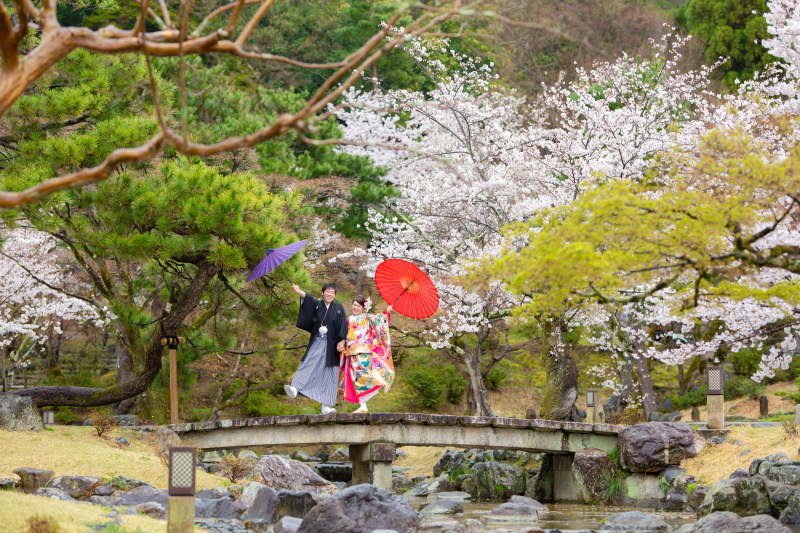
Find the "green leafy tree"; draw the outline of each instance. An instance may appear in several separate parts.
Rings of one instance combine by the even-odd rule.
[[[241,275],[258,262],[267,248],[280,246],[295,238],[293,226],[303,232],[298,193],[271,190],[265,182],[248,173],[225,173],[204,163],[181,158],[126,167],[116,178],[91,187],[57,193],[34,205],[3,213],[8,225],[23,220],[59,239],[92,286],[94,295],[83,296],[109,321],[121,347],[117,386],[105,389],[62,386],[30,389],[25,393],[43,405],[100,405],[126,400],[148,389],[161,370],[161,336],[180,333],[192,341],[190,349],[181,351],[191,358],[202,352],[235,345],[235,333],[226,328],[203,328],[212,319],[225,319],[234,303],[259,324],[270,325],[283,316],[279,299],[268,284],[243,287]],[[116,146],[139,142],[158,129],[146,65],[142,58],[102,57],[78,49],[32,91],[20,98],[6,117],[7,134],[2,141],[7,157],[0,167],[0,185],[9,189],[23,189],[41,180],[99,162]],[[157,80],[163,91],[162,105],[170,104],[168,85]],[[303,278],[295,259],[285,268]]]
[[[216,168],[183,159],[162,162],[155,173],[127,172],[90,190],[76,190],[58,194],[21,213],[38,228],[55,236],[67,247],[102,299],[91,300],[115,324],[119,340],[132,356],[132,376],[113,387],[101,389],[74,387],[38,387],[24,391],[41,405],[101,405],[121,401],[146,391],[157,377],[162,365],[161,336],[180,334],[195,340],[195,348],[209,350],[236,344],[229,331],[215,338],[201,335],[202,327],[212,319],[222,319],[234,300],[248,309],[249,318],[269,327],[284,316],[283,305],[270,284],[243,286],[243,275],[262,258],[264,250],[284,245],[295,238],[289,226],[291,212],[298,208],[298,195],[272,192],[255,176],[248,174],[221,175]],[[283,266],[292,276],[303,278],[296,260]],[[154,299],[164,299],[166,304],[154,312]]]
[[[754,72],[761,70],[768,64],[776,61],[761,44],[762,39],[769,38],[766,22],[763,15],[767,9],[766,0],[689,0],[678,10],[676,18],[679,25],[688,32],[703,39],[706,58],[711,64],[722,58],[728,58],[719,68],[724,84],[733,91],[737,85],[736,80],[751,80]]]

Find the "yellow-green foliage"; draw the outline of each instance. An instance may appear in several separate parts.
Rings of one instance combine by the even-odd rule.
[[[691,304],[699,288],[711,295],[720,294],[735,298],[778,296],[790,302],[800,302],[800,293],[790,281],[767,288],[759,288],[735,281],[743,267],[781,267],[800,272],[800,248],[783,246],[759,252],[752,247],[755,228],[766,213],[774,213],[777,199],[800,190],[797,169],[800,156],[796,150],[783,162],[772,162],[753,138],[728,132],[712,132],[700,146],[701,158],[696,162],[688,155],[680,153],[664,155],[653,171],[640,182],[612,182],[590,190],[572,204],[547,211],[530,222],[510,228],[507,234],[530,239],[519,253],[509,254],[485,267],[493,274],[508,281],[516,291],[530,295],[532,299],[526,310],[533,312],[553,312],[577,298],[591,296],[608,301],[624,296],[622,291],[633,286],[656,287],[660,280],[667,278],[659,287],[672,286]],[[675,283],[680,273],[699,272],[697,283],[683,284]],[[736,249],[730,250],[730,242],[736,243]]]

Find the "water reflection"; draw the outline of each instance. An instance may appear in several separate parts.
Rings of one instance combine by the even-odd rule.
[[[603,518],[613,514],[628,511],[639,510],[657,516],[669,524],[673,530],[683,525],[697,521],[695,513],[665,512],[647,509],[628,507],[578,504],[547,504],[547,513],[538,521],[534,522],[494,523],[485,521],[486,515],[500,504],[496,502],[485,502],[473,503],[468,500],[463,500],[464,513],[452,516],[438,515],[426,517],[422,522],[436,522],[444,520],[455,520],[463,523],[469,519],[475,519],[484,522],[488,530],[515,530],[534,525],[546,530],[550,529],[567,530],[595,530],[600,528],[600,523]],[[431,498],[408,498],[416,510],[422,504],[437,500],[435,496]],[[800,526],[789,526],[794,533],[800,533]]]

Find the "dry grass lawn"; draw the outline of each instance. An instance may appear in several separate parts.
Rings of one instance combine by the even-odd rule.
[[[782,427],[762,428],[755,428],[744,426],[733,426],[728,436],[730,441],[718,446],[707,445],[697,457],[684,461],[681,466],[687,469],[687,473],[695,476],[704,484],[710,485],[729,476],[732,472],[738,468],[748,469],[751,462],[757,458],[762,458],[778,452],[783,452],[793,459],[797,459],[800,439],[786,439]],[[744,446],[733,445],[729,442],[738,439]],[[744,456],[739,455],[746,449],[752,450]]]
[[[407,455],[394,461],[395,466],[414,469],[405,472],[406,476],[410,478],[421,475],[432,475],[434,466],[438,460],[447,448],[439,447],[404,446],[400,449]]]
[[[117,531],[129,533],[164,533],[167,523],[142,515],[121,515],[115,518],[102,515],[109,515],[108,509],[98,506],[53,500],[17,492],[0,492],[0,529],[5,532],[29,532],[28,520],[34,517],[48,518],[52,524],[56,524],[60,533],[84,533],[89,530],[88,524],[105,524],[115,520],[121,520],[122,524]],[[195,529],[199,532],[204,530]]]
[[[55,475],[85,475],[109,478],[117,474],[141,480],[159,488],[167,488],[167,470],[156,455],[154,446],[141,438],[136,431],[117,429],[109,433],[107,438],[99,438],[92,427],[68,426],[54,426],[52,431],[28,432],[0,431],[0,477],[12,476],[13,470],[19,467],[31,467],[54,470]],[[164,533],[166,522],[139,515],[122,515],[117,518],[107,517],[108,510],[100,506],[58,501],[21,493],[0,491],[0,531],[25,532],[29,530],[27,521],[34,516],[50,517],[64,533],[77,532],[83,533],[88,530],[86,524],[102,524],[118,519],[123,521],[120,532]],[[198,470],[196,481],[197,489],[222,486],[225,480]],[[117,436],[125,436],[132,446],[120,449],[115,443]]]
[[[143,440],[136,431],[115,429],[102,438],[98,437],[92,427],[72,426],[54,426],[52,431],[48,430],[36,432],[18,432],[0,431],[0,477],[10,476],[17,467],[30,467],[53,470],[56,475],[83,475],[109,478],[118,475],[141,480],[159,488],[168,488],[167,470],[155,453],[154,447]],[[198,470],[196,481],[197,489],[211,488],[223,485],[224,479]],[[127,437],[131,447],[121,449],[114,443],[118,436]]]

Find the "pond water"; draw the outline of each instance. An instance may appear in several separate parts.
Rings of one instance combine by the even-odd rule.
[[[673,530],[682,525],[697,521],[695,513],[666,512],[649,509],[615,506],[572,504],[563,504],[546,504],[548,511],[539,521],[527,523],[526,522],[500,523],[485,522],[486,528],[492,530],[517,530],[526,526],[535,525],[546,530],[559,530],[564,531],[591,530],[600,528],[600,523],[603,518],[616,513],[638,510],[657,516],[672,526]],[[446,520],[456,520],[462,523],[469,519],[475,519],[484,522],[483,518],[492,510],[500,504],[496,502],[486,502],[472,503],[468,500],[464,502],[464,513],[454,516],[439,515],[424,518],[424,522],[436,522]],[[416,510],[421,504],[435,501],[435,498],[408,498]],[[795,533],[800,533],[800,525],[788,526]]]

